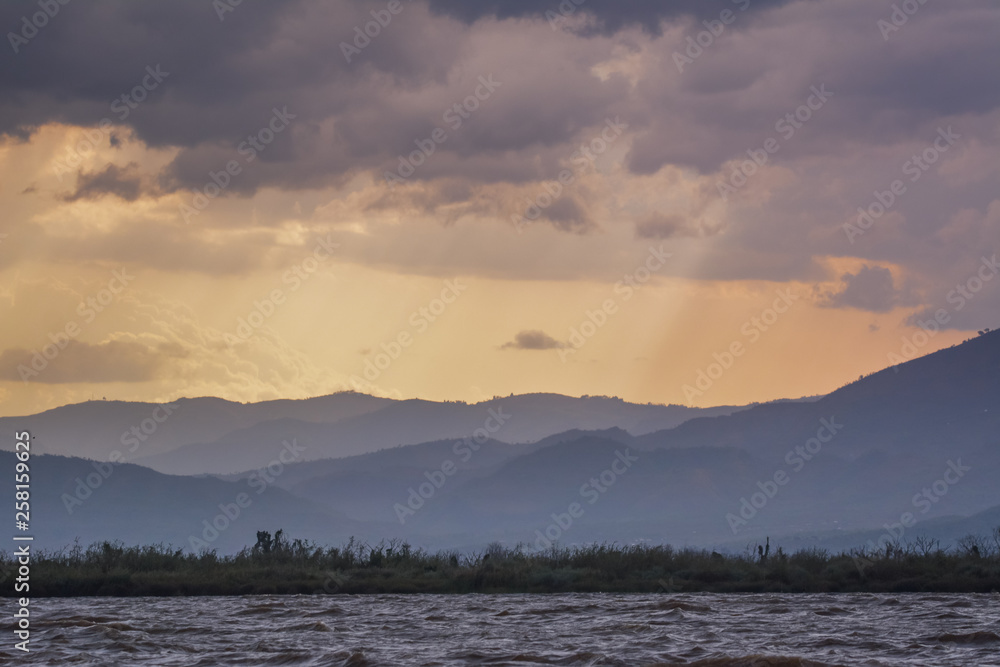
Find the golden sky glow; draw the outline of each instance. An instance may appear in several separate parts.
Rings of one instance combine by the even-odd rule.
[[[915,352],[922,354],[956,343],[995,321],[1000,292],[988,279],[960,309],[954,294],[1000,246],[998,98],[970,93],[945,110],[892,84],[876,91],[858,62],[887,81],[915,73],[922,35],[932,35],[942,55],[934,70],[922,72],[931,88],[998,47],[988,34],[968,33],[963,48],[951,43],[946,26],[984,14],[982,3],[962,2],[950,12],[927,6],[921,19],[885,40],[875,25],[880,12],[859,1],[781,2],[733,29],[680,73],[672,57],[699,25],[685,13],[658,16],[658,30],[632,23],[582,34],[570,28],[596,18],[581,14],[555,29],[542,16],[480,17],[473,24],[415,3],[354,63],[346,63],[333,37],[319,50],[324,27],[353,26],[364,12],[307,3],[266,20],[258,54],[199,73],[175,50],[138,52],[134,64],[92,74],[94,87],[127,91],[158,61],[169,73],[123,121],[104,93],[57,92],[59,75],[39,75],[33,62],[70,60],[87,45],[86,37],[27,44],[14,64],[39,84],[6,82],[38,113],[29,120],[3,116],[0,140],[0,415],[25,414],[92,398],[155,401],[207,394],[240,401],[307,397],[351,388],[391,396],[474,401],[514,392],[617,395],[627,400],[709,406],[821,394],[887,365],[937,309],[946,309],[949,322]],[[775,124],[825,81],[834,95],[786,139]],[[769,137],[780,137],[780,149],[728,198],[719,189]],[[844,231],[897,178],[907,189],[858,239]],[[926,154],[941,128],[953,125],[960,136],[911,181],[905,169],[909,156]],[[240,167],[221,194],[195,215],[183,208],[230,162]],[[410,177],[390,188],[384,175],[420,146],[435,146]],[[831,20],[870,31],[849,49],[820,37]],[[251,160],[240,148],[244,136],[270,126],[275,139]],[[697,378],[725,359],[736,342],[744,350],[707,386]],[[245,78],[224,79],[225,67],[239,68]],[[463,99],[467,118],[446,112]],[[113,52],[92,56],[94,73]],[[237,12],[252,24],[254,8],[243,6]],[[529,203],[543,204],[533,221]]]

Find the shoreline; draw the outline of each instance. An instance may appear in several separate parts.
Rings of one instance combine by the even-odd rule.
[[[596,545],[531,552],[495,544],[482,553],[426,552],[396,540],[372,546],[352,540],[342,547],[321,547],[300,540],[287,541],[278,533],[230,557],[208,551],[193,555],[164,545],[132,546],[109,542],[32,555],[30,597],[141,597],[279,595],[479,594],[653,593],[800,594],[823,593],[994,593],[1000,590],[1000,550],[984,539],[964,550],[919,549],[913,545],[889,545],[875,552],[863,549],[835,555],[822,550],[804,550],[789,554],[760,547],[738,555],[666,546]],[[0,559],[1,569],[14,572],[14,562]],[[12,587],[5,587],[3,597],[18,597]]]

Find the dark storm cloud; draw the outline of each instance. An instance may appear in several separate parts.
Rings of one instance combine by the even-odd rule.
[[[297,3],[278,0],[232,14],[221,24],[210,3],[189,0],[167,3],[135,3],[118,0],[104,1],[66,4],[16,55],[8,47],[3,54],[5,65],[0,71],[0,85],[11,97],[0,108],[0,131],[8,132],[18,127],[31,127],[52,120],[88,126],[95,125],[104,117],[118,122],[125,111],[112,110],[113,103],[142,83],[146,66],[160,66],[169,73],[162,87],[173,87],[169,106],[163,103],[164,90],[150,92],[150,99],[136,109],[129,108],[124,121],[138,129],[143,140],[152,145],[186,145],[213,136],[213,128],[223,119],[212,103],[244,101],[253,91],[249,55],[254,48],[271,43],[281,23],[280,17]],[[36,3],[20,1],[0,4],[0,27],[17,30],[23,17],[39,11]],[[181,80],[174,86],[171,76]]]
[[[370,126],[394,127],[412,140],[400,118],[408,111],[403,108],[351,133],[352,116],[381,105],[385,87],[358,85],[378,71],[390,72],[396,85],[413,87],[442,77],[452,61],[447,45],[415,58],[420,30],[411,23],[419,17],[399,15],[395,32],[373,42],[353,65],[346,62],[339,43],[352,37],[352,27],[364,23],[373,4],[304,2],[293,0],[241,5],[220,21],[211,3],[195,0],[164,3],[136,3],[106,0],[65,5],[15,56],[9,48],[1,53],[0,88],[6,92],[0,104],[0,133],[19,135],[53,120],[92,128],[104,118],[134,128],[136,137],[152,147],[179,146],[196,154],[183,157],[169,173],[186,186],[198,183],[187,169],[196,168],[200,179],[219,165],[199,158],[209,148],[228,147],[227,160],[243,139],[262,130],[273,107],[286,105],[301,118],[299,142],[276,142],[260,155],[259,164],[301,163],[311,159],[310,172],[341,174],[352,166],[352,159],[383,153]],[[16,28],[23,17],[39,10],[33,1],[0,4],[0,26]],[[137,105],[121,101],[145,81],[158,84]],[[320,123],[336,116],[345,129],[330,137],[318,137]],[[256,181],[281,182],[280,175],[264,168],[262,177],[251,173],[235,187]],[[313,145],[318,138],[331,149],[319,156],[295,149]],[[147,79],[147,66],[163,72],[160,83]]]
[[[372,20],[370,10],[384,9],[384,3],[286,1],[253,5],[245,2],[219,21],[211,4],[200,0],[156,4],[101,0],[67,5],[17,54],[0,52],[6,66],[0,69],[0,134],[19,137],[53,120],[92,128],[105,119],[132,129],[134,137],[152,147],[178,147],[182,149],[160,177],[164,192],[200,187],[231,159],[243,159],[239,146],[265,129],[273,108],[287,108],[296,120],[233,179],[226,193],[253,194],[259,187],[320,188],[336,185],[361,169],[383,174],[438,128],[448,131],[448,141],[411,179],[417,181],[459,174],[481,182],[526,181],[537,177],[538,168],[513,152],[541,147],[550,165],[585,128],[601,124],[628,92],[622,77],[599,83],[589,69],[605,55],[582,42],[567,52],[550,43],[545,66],[539,67],[531,36],[503,40],[497,35],[472,43],[466,27],[453,20],[430,16],[424,3],[410,3],[349,63],[341,45],[354,42],[354,28]],[[0,26],[14,26],[37,6],[24,2],[0,5]],[[477,108],[457,128],[444,114],[455,105],[471,101]],[[487,99],[480,97],[482,76],[502,83]],[[156,81],[147,79],[150,68],[161,73]],[[131,102],[137,89],[142,102]],[[156,86],[138,91],[145,82]]]
[[[113,195],[127,199],[202,187],[231,160],[239,160],[243,171],[232,179],[224,194],[250,195],[264,187],[292,190],[343,186],[360,174],[381,181],[439,127],[448,135],[400,187],[369,206],[435,215],[445,225],[461,210],[504,221],[559,173],[608,118],[628,120],[629,128],[604,161],[624,164],[621,206],[608,211],[583,182],[538,215],[539,221],[568,233],[612,231],[617,223],[634,227],[634,237],[697,243],[704,262],[684,270],[694,279],[827,280],[826,267],[815,257],[854,257],[914,278],[923,295],[963,278],[946,268],[998,244],[996,214],[986,215],[997,191],[996,156],[1000,89],[1000,10],[988,0],[928,3],[886,40],[876,24],[890,15],[892,4],[857,0],[770,2],[758,0],[681,73],[671,58],[722,9],[740,5],[726,1],[634,2],[586,0],[577,9],[602,21],[603,27],[584,36],[550,28],[543,15],[560,2],[430,0],[406,2],[390,24],[348,63],[340,46],[386,2],[295,0],[239,5],[221,21],[208,0],[151,3],[99,0],[69,3],[17,53],[0,49],[0,133],[23,140],[31,129],[55,121],[92,128],[107,117],[122,149],[134,141],[178,151],[151,187],[127,168],[87,167],[69,199]],[[215,272],[245,270],[254,263],[206,238],[186,249],[191,238],[164,225],[114,229],[95,238],[49,241],[57,256],[147,259],[156,267],[208,265]],[[953,125],[963,138],[857,243],[847,244],[838,227],[900,175],[903,162],[933,143],[939,128]],[[723,204],[714,186],[771,137],[780,139],[780,150],[748,185]],[[651,216],[657,191],[674,170],[683,166],[686,179],[703,177],[690,205],[678,204],[676,218]],[[240,143],[265,128],[274,108],[286,108],[296,118],[250,162],[239,151]],[[868,302],[846,283],[830,301],[877,309],[892,302],[885,273],[860,276],[884,298]],[[824,85],[834,95],[787,137],[775,127]],[[454,128],[443,119],[447,110],[473,96],[483,75],[502,83]],[[16,30],[23,16],[38,11],[36,2],[0,2],[0,29]],[[115,103],[141,86],[151,67],[168,74],[134,108]],[[631,191],[629,176],[649,175],[650,191]],[[387,234],[368,250],[374,258],[386,254]],[[499,183],[527,186],[506,201]],[[402,247],[398,265],[411,268],[417,261]],[[976,301],[998,307],[1000,290]],[[11,247],[28,247],[28,236],[19,232]],[[151,251],[130,250],[156,236]],[[619,175],[617,166],[603,164],[600,173]],[[949,161],[952,177],[938,175]],[[519,264],[507,276],[530,270]]]
[[[640,92],[652,109],[670,108],[670,112],[652,117],[632,149],[628,163],[632,172],[650,174],[669,164],[691,167],[703,173],[713,173],[728,160],[745,160],[747,150],[759,149],[768,137],[779,140],[780,150],[771,163],[841,151],[857,145],[892,145],[934,128],[947,117],[986,114],[1000,108],[1000,69],[984,67],[984,63],[1000,61],[1000,15],[995,4],[980,0],[960,0],[944,5],[927,5],[887,42],[881,36],[876,23],[891,14],[891,6],[847,1],[791,6],[752,24],[733,23],[736,34],[718,39],[681,73],[669,65],[640,84]],[[826,86],[833,96],[800,127],[782,120],[808,102],[814,87]],[[683,43],[673,47],[683,53]]]
[[[565,232],[585,233],[591,231],[595,228],[595,224],[587,213],[573,197],[564,196],[542,211],[542,217],[549,221],[555,228]]]
[[[985,114],[1000,106],[1000,69],[983,65],[1000,60],[999,12],[986,0],[957,0],[945,6],[928,4],[887,44],[875,24],[888,8],[851,0],[823,3],[752,0],[745,15],[729,0],[671,2],[588,0],[577,7],[604,22],[602,37],[582,38],[551,31],[543,16],[559,2],[431,0],[404,3],[401,12],[348,63],[341,47],[386,3],[291,0],[239,5],[220,22],[212,3],[201,0],[155,3],[98,0],[66,4],[16,55],[7,48],[0,71],[0,133],[18,137],[49,121],[92,127],[105,118],[134,130],[134,137],[153,147],[181,147],[181,152],[161,176],[163,190],[198,188],[236,154],[241,143],[264,128],[272,109],[287,107],[297,120],[233,180],[226,193],[251,194],[264,185],[292,189],[335,186],[361,169],[382,175],[440,126],[449,137],[410,179],[419,181],[459,175],[481,183],[551,178],[585,132],[613,116],[628,118],[636,138],[626,162],[633,173],[650,174],[671,163],[709,173],[775,135],[774,121],[805,103],[812,86],[826,84],[836,95],[796,137],[783,142],[777,161],[826,154],[856,142],[889,145],[937,123],[942,115]],[[696,35],[704,18],[717,17],[722,8],[737,9],[737,21],[680,75],[670,55],[686,46],[682,38],[660,36],[649,44],[661,66],[648,68],[634,85],[619,73],[598,79],[592,71],[619,47],[639,53],[634,35],[615,42],[607,36],[626,26],[679,20],[680,36]],[[478,77],[493,75],[503,84],[455,131],[442,120],[444,112],[476,91]],[[14,31],[38,4],[21,1],[0,4],[0,26]],[[460,23],[484,17],[537,17],[534,27]],[[149,67],[166,73],[137,105],[121,102],[148,79]]]
[[[888,312],[898,306],[912,304],[911,299],[905,291],[896,288],[892,274],[888,269],[878,267],[864,266],[855,274],[844,274],[841,278],[843,285],[839,291],[826,294],[819,302],[821,306],[833,308],[851,308],[874,312]]]
[[[563,349],[567,345],[557,340],[540,330],[526,330],[518,333],[513,340],[502,345],[500,349],[535,350]]]
[[[978,259],[962,261],[960,265],[951,267],[949,278],[940,281],[927,305],[907,320],[908,325],[926,327],[935,320],[943,329],[978,330],[985,327],[996,328],[1000,325],[997,314],[1000,310],[1000,261],[994,252],[980,252],[971,256]]]
[[[734,10],[741,6],[747,5],[756,11],[785,4],[791,0],[562,0],[551,0],[545,1],[529,0],[429,0],[432,10],[470,22],[486,17],[493,16],[500,19],[522,17],[545,18],[548,11],[560,16],[584,13],[598,19],[602,33],[612,33],[630,25],[641,25],[650,32],[658,33],[662,21],[688,16],[700,18],[717,18],[724,9]]]
[[[143,188],[143,180],[136,163],[130,163],[123,168],[110,163],[104,170],[90,173],[86,172],[80,172],[77,177],[76,190],[71,194],[63,198],[70,202],[82,199],[95,199],[107,195],[113,195],[130,202],[134,201],[144,194],[150,194]]]

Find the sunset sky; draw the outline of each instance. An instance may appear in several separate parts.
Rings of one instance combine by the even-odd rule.
[[[1000,8],[994,0],[735,0],[551,0],[454,0],[241,2],[201,0],[152,3],[54,2],[3,2],[0,72],[0,415],[26,414],[93,398],[153,401],[208,395],[240,401],[307,397],[351,389],[388,396],[475,401],[512,392],[615,395],[630,401],[708,406],[820,394],[897,361],[955,344],[1000,321],[1000,51]]]

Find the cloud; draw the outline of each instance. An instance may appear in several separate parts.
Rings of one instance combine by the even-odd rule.
[[[156,194],[156,189],[144,181],[136,162],[132,162],[123,167],[113,164],[108,164],[104,170],[93,172],[79,171],[77,178],[76,188],[73,193],[64,197],[65,201],[72,202],[84,199],[96,199],[106,195],[114,195],[128,202],[135,201],[145,194]]]
[[[0,69],[0,134],[18,135],[52,121],[94,127],[103,117],[128,128],[149,147],[181,149],[160,176],[164,191],[200,188],[231,159],[241,160],[239,144],[265,128],[273,108],[287,107],[297,118],[233,178],[224,195],[250,195],[267,186],[295,190],[341,186],[358,171],[382,176],[437,128],[447,129],[447,138],[411,177],[412,182],[461,177],[472,183],[521,183],[554,178],[581,141],[589,141],[606,118],[619,115],[630,123],[631,148],[624,160],[633,174],[653,174],[670,164],[710,174],[776,135],[775,122],[804,103],[812,86],[826,84],[835,96],[793,140],[784,141],[773,162],[854,150],[858,144],[892,146],[946,117],[986,115],[1000,107],[1000,69],[978,67],[1000,58],[1000,42],[994,39],[1000,14],[985,0],[956,0],[943,9],[930,4],[898,35],[900,47],[888,51],[874,24],[886,11],[868,0],[831,3],[757,0],[681,75],[667,62],[702,27],[700,20],[739,6],[727,0],[632,1],[588,0],[576,9],[601,21],[605,29],[588,37],[552,30],[543,15],[560,4],[515,0],[410,2],[350,64],[340,49],[383,3],[289,0],[240,6],[219,23],[210,3],[194,0],[152,4],[97,0],[66,7],[19,56],[32,65],[30,77],[18,66]],[[443,119],[444,112],[476,91],[480,76],[493,75],[503,85],[454,131]],[[143,81],[147,64],[170,73],[135,109],[112,104]],[[136,180],[103,173],[93,191],[136,196]],[[551,221],[564,232],[590,228],[588,221],[553,210]],[[17,26],[26,5],[0,4],[0,24]],[[847,42],[824,39],[831,29],[844,35]],[[933,54],[907,44],[934,43]],[[993,136],[991,123],[983,122],[984,136]],[[108,33],[128,38],[103,40]]]
[[[596,226],[587,213],[573,197],[564,196],[555,201],[547,208],[542,210],[541,217],[547,219],[557,230],[578,233],[586,233],[594,230]]]
[[[913,304],[913,300],[908,290],[900,290],[895,287],[893,276],[890,269],[865,265],[855,274],[847,273],[841,276],[842,286],[839,291],[824,293],[819,302],[819,306],[831,308],[851,308],[873,312],[888,312],[899,306]]]
[[[721,231],[721,226],[700,220],[687,218],[679,215],[668,215],[660,213],[656,213],[636,223],[635,232],[637,238],[646,239],[665,239],[675,237],[702,237],[715,235]]]
[[[132,167],[90,161],[61,211],[20,210],[0,264],[8,267],[27,251],[42,259],[133,261],[169,271],[248,272],[274,261],[267,247],[289,230],[338,225],[357,232],[355,261],[399,271],[590,279],[608,274],[610,259],[632,252],[641,240],[672,239],[703,260],[686,264],[683,277],[695,280],[823,280],[820,257],[851,256],[871,264],[897,266],[930,292],[954,277],[944,266],[972,258],[978,247],[997,248],[996,225],[977,221],[996,195],[1000,69],[979,66],[1000,59],[1000,11],[988,0],[929,3],[886,43],[875,24],[889,9],[868,0],[754,2],[681,74],[671,56],[731,1],[586,1],[576,10],[601,24],[590,33],[551,29],[544,14],[560,2],[428,0],[402,3],[403,10],[348,64],[339,47],[385,3],[291,0],[241,5],[220,23],[210,3],[194,0],[152,4],[97,0],[67,6],[32,40],[0,75],[0,134],[37,141],[39,153],[53,127],[94,127],[104,117],[114,122],[111,137],[129,137],[108,152],[137,159],[152,186]],[[900,165],[933,144],[939,126],[952,125],[963,137],[858,243],[847,246],[837,225],[901,175]],[[177,230],[178,208],[235,158],[242,170],[198,221],[202,233]],[[537,218],[544,223],[508,243],[509,221],[567,167],[579,178]],[[770,137],[780,137],[780,150],[726,203],[715,188]],[[383,177],[437,128],[448,136],[403,185],[389,192]],[[572,157],[615,116],[630,126],[602,157],[577,174]],[[775,121],[804,104],[812,86],[825,85],[834,96],[787,140],[775,131]],[[264,128],[276,106],[297,116],[251,163],[239,151],[240,142]],[[474,93],[481,75],[503,84],[454,130],[442,114]],[[124,117],[110,105],[141,82],[148,64],[170,74]],[[446,226],[461,250],[443,258],[427,249],[443,245],[432,225]],[[361,193],[371,208],[343,206],[335,219],[310,214]],[[17,25],[29,4],[0,3],[0,24]],[[63,156],[66,147],[46,146],[48,162]],[[27,226],[35,224],[44,244],[30,243]],[[948,239],[934,238],[939,226],[952,220]],[[102,225],[87,205],[100,197]],[[41,184],[25,208],[52,189]],[[574,252],[560,245],[571,234]],[[525,253],[526,237],[537,245]]]
[[[700,18],[717,18],[723,10],[736,11],[733,0],[603,0],[575,0],[539,2],[534,0],[430,0],[431,10],[453,16],[469,23],[489,16],[501,19],[529,17],[534,18],[551,18],[556,27],[562,23],[557,19],[579,13],[592,17],[598,22],[599,32],[604,34],[613,33],[629,25],[639,25],[654,33],[659,33],[661,21],[688,16]],[[791,0],[753,0],[749,7],[756,11],[785,4]],[[743,0],[737,4],[744,5]]]
[[[919,20],[911,21],[898,36],[908,41],[886,45],[875,25],[889,13],[878,3],[845,0],[825,3],[796,3],[746,23],[738,16],[732,34],[720,37],[679,75],[675,67],[649,73],[638,82],[628,106],[649,110],[669,108],[669,113],[654,114],[639,132],[627,162],[634,173],[654,173],[664,165],[680,165],[711,174],[731,160],[746,160],[748,150],[757,149],[770,137],[780,140],[780,151],[770,162],[785,163],[791,158],[850,152],[861,146],[892,146],[934,128],[943,118],[976,117],[1000,106],[1000,72],[990,72],[973,83],[975,64],[985,58],[1000,58],[1000,42],[992,38],[1000,24],[1000,12],[981,0],[958,0],[945,7],[923,6]],[[808,101],[811,87],[825,85],[832,94],[828,102],[791,136],[775,125]],[[666,62],[690,31],[680,32],[674,44],[663,43],[658,51]],[[844,38],[836,44],[822,37],[824,25],[836,24]],[[916,40],[934,41],[934,57],[912,46]],[[959,31],[970,41],[968,50],[959,45]],[[785,73],[779,80],[772,75],[778,69]],[[794,54],[794,63],[782,54]]]
[[[536,350],[564,349],[566,344],[557,340],[540,330],[525,330],[516,334],[513,341],[508,342],[502,345],[500,349]]]
[[[199,229],[193,225],[186,227],[142,219],[142,224],[120,224],[107,231],[97,231],[78,236],[64,236],[48,238],[48,248],[40,247],[35,249],[34,253],[47,252],[54,258],[75,261],[98,259],[108,262],[138,264],[146,267],[172,271],[196,271],[214,275],[244,273],[271,265],[274,261],[297,261],[307,254],[312,242],[308,239],[300,247],[282,247],[275,243],[275,235],[271,230],[255,229],[222,235]]]
[[[0,356],[0,379],[52,384],[77,383],[144,382],[156,379],[160,370],[168,361],[186,356],[182,347],[169,344],[151,347],[138,342],[125,340],[111,340],[95,344],[74,340],[66,340],[64,335],[64,346],[60,349],[57,343],[48,344],[42,351],[17,348],[7,349]]]
[[[107,279],[97,270],[88,279],[71,273],[73,280],[18,281],[0,291],[0,321],[18,321],[17,331],[5,331],[0,359],[0,384],[14,395],[6,403],[8,413],[28,414],[45,408],[59,395],[61,403],[87,400],[94,391],[136,400],[171,400],[179,396],[215,395],[242,401],[314,396],[350,388],[347,375],[329,371],[304,352],[290,345],[268,327],[259,328],[248,341],[235,336],[236,318],[225,318],[231,325],[220,329],[210,324],[216,313],[200,316],[186,303],[148,291],[147,275],[138,277],[145,285],[131,289],[89,323],[77,316],[77,305]],[[81,335],[56,352],[68,322],[79,324]],[[26,381],[22,381],[19,364],[39,375],[26,374]],[[239,298],[228,292],[223,298],[231,302]],[[248,309],[255,295],[247,293]]]

